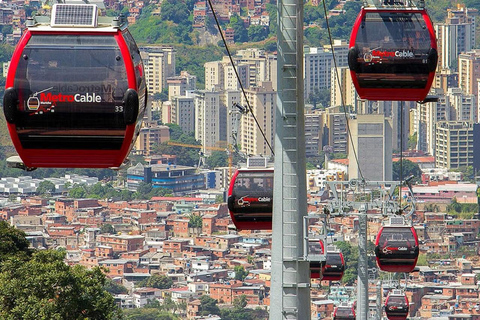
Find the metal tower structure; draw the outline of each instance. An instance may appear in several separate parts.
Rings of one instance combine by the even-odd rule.
[[[367,240],[367,211],[370,209],[376,209],[380,211],[383,216],[387,216],[392,215],[398,212],[400,208],[399,203],[393,196],[396,189],[400,187],[401,183],[397,181],[364,181],[352,180],[348,182],[336,181],[328,182],[329,188],[332,191],[334,199],[329,202],[328,209],[332,216],[339,216],[349,214],[357,215],[359,220],[359,254],[358,265],[357,288],[356,320],[367,320],[369,308],[368,289],[369,280],[368,269]],[[353,192],[353,198],[346,197],[349,192]],[[412,202],[412,211],[414,207],[414,203]],[[411,189],[408,180],[407,185]]]
[[[277,43],[278,52],[277,59],[277,75],[278,79],[277,90],[276,128],[275,141],[274,189],[275,199],[273,207],[272,246],[272,262],[270,306],[269,320],[292,319],[308,320],[311,316],[310,307],[310,277],[309,262],[303,259],[303,218],[307,212],[305,147],[304,128],[303,73],[303,0],[278,0],[277,7],[278,36]]]

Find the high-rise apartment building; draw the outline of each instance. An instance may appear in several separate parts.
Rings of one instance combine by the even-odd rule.
[[[351,77],[350,71],[348,67],[339,67],[336,72],[334,72],[335,68],[332,69],[331,77],[330,102],[330,106],[352,106],[354,111],[357,109],[358,99],[358,95],[356,94],[356,90]]]
[[[454,169],[473,165],[474,155],[474,123],[467,121],[443,121],[437,123],[436,130],[435,159],[435,163],[436,167],[441,168]]]
[[[333,66],[333,60],[331,52],[321,48],[310,48],[306,47],[304,50],[304,98],[308,99],[311,94],[316,94],[316,92],[322,89],[330,89],[331,81],[331,70]]]
[[[450,101],[444,94],[443,89],[434,89],[433,93],[439,97],[438,101],[421,104],[417,104],[416,109],[417,110],[415,119],[416,121],[413,125],[414,129],[417,134],[417,149],[428,153],[435,156],[435,144],[436,124],[441,121],[450,121]]]
[[[304,47],[304,98],[308,99],[311,94],[315,94],[317,90],[326,89],[330,89],[332,85],[332,69],[335,65],[331,48],[330,46],[325,46],[322,48]],[[348,43],[345,41],[335,40],[333,45],[334,49],[335,59],[337,67],[341,67],[348,66]]]
[[[149,94],[161,93],[164,88],[167,88],[167,78],[175,75],[175,58],[176,52],[173,47],[141,47],[141,56],[144,64],[146,81]]]
[[[241,132],[239,141],[241,151],[248,155],[256,155],[271,156],[272,152],[268,146],[269,143],[273,150],[275,131],[275,120],[276,100],[277,94],[274,90],[271,82],[260,82],[259,86],[251,88],[246,90],[246,95],[250,105],[252,112],[242,115],[240,124]],[[268,145],[263,136],[262,132],[267,137]],[[241,104],[246,105],[243,96]],[[253,116],[255,114],[256,122]]]
[[[318,156],[321,149],[321,142],[320,138],[322,133],[320,133],[322,120],[322,114],[316,110],[311,113],[305,113],[305,143],[306,157],[313,157]]]
[[[192,91],[196,90],[196,76],[192,75],[185,71],[182,71],[180,76],[176,76],[167,78],[168,90],[168,99],[171,101],[173,97],[180,96],[185,96],[187,91]]]
[[[248,83],[246,87],[251,87],[258,86],[260,82],[271,82],[274,89],[276,90],[277,86],[277,58],[275,54],[272,54],[260,49],[254,48],[239,50],[233,58],[236,65],[248,65]]]
[[[189,95],[185,96],[174,96],[171,101],[171,109],[173,109],[172,116],[172,123],[179,125],[184,133],[195,132],[195,108],[193,95]]]
[[[464,93],[462,89],[458,88],[449,88],[446,94],[446,96],[450,103],[450,113],[449,120],[458,121],[474,121],[476,114],[475,110],[476,102],[474,94],[468,94]]]
[[[327,145],[332,147],[334,153],[342,153],[347,154],[348,151],[347,146],[348,137],[347,128],[347,121],[349,121],[351,117],[350,113],[348,112],[345,114],[341,108],[342,107],[330,107],[326,109],[323,121],[323,125],[321,133],[322,148]]]
[[[457,9],[447,9],[447,15],[446,22],[437,24],[434,26],[436,35],[439,58],[438,63],[438,69],[456,69],[454,62],[457,61],[459,54],[470,51],[475,47],[475,29],[476,25],[475,18],[476,10],[472,10],[460,5],[458,5]]]
[[[245,50],[239,50],[236,55],[232,58],[235,64],[236,72],[230,61],[229,57],[225,56],[221,61],[213,61],[204,63],[205,71],[205,90],[240,90],[241,87],[237,77],[237,73],[240,78],[241,84],[244,88],[248,88],[258,86],[260,82],[272,82],[274,88],[276,88],[276,55],[268,54],[263,50],[257,49],[247,49]]]
[[[211,154],[211,147],[217,147],[221,144],[225,144],[226,139],[227,115],[226,107],[221,102],[221,92],[204,90],[198,90],[194,92],[195,120],[195,139],[199,140],[204,148],[203,149],[204,154]]]

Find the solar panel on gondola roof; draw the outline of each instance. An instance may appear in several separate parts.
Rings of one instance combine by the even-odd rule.
[[[52,9],[52,19],[51,24],[53,27],[68,26],[76,26],[95,27],[97,24],[97,11],[98,9],[96,5],[90,5],[86,4],[82,5],[70,4],[56,4]]]

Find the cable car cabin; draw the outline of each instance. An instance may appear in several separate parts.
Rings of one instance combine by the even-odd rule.
[[[424,101],[433,83],[438,57],[436,40],[432,23],[425,9],[401,8],[366,8],[361,9],[355,23],[351,34],[348,57],[348,62],[353,82],[358,94],[362,99],[375,100],[402,101]]]
[[[404,223],[403,217],[392,217],[391,220],[390,225],[383,226],[378,232],[375,245],[375,253],[378,266],[381,270],[391,272],[411,272],[415,268],[419,253],[419,247],[418,238],[414,228],[411,226]]]
[[[349,304],[342,303],[342,304],[336,307],[335,307],[333,315],[333,320],[355,320],[356,316],[354,307],[351,305],[347,305]]]
[[[27,20],[27,27],[14,52],[8,71],[4,101],[4,111],[11,139],[19,155],[26,167],[116,168],[122,164],[130,151],[139,131],[146,104],[146,85],[143,65],[138,47],[122,20],[105,17],[97,17],[97,6],[84,4],[54,4],[51,17],[39,16]]]
[[[238,230],[268,230],[272,229],[273,186],[274,172],[273,168],[269,169],[264,168],[262,169],[238,169],[234,174],[230,183],[227,202],[232,221]]]
[[[342,279],[344,273],[345,267],[345,263],[343,254],[335,247],[328,246],[326,254],[326,261],[323,267],[322,273],[323,275],[322,280],[339,281]]]
[[[385,302],[385,312],[388,320],[403,320],[407,319],[408,314],[409,310],[409,304],[407,296],[400,290],[392,290],[388,295]]]
[[[322,260],[324,261],[310,261],[310,278],[313,279],[322,279],[323,275],[323,270],[325,266],[326,260]],[[308,253],[314,255],[318,256],[323,255],[325,251],[324,249],[324,245],[322,240],[318,241],[313,241],[309,242],[309,249]]]

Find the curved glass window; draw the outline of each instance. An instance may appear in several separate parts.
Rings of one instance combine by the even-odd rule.
[[[127,74],[123,57],[113,35],[83,35],[33,34],[22,53],[15,76],[14,86],[20,98],[19,115],[16,121],[17,131],[24,149],[91,149],[118,150],[122,145],[126,127],[123,111],[122,100],[128,87]]]
[[[273,195],[273,171],[255,172],[239,172],[234,182],[234,186],[229,201],[229,210],[234,213],[236,221],[271,221],[272,217]]]
[[[357,51],[357,61],[358,67],[356,71],[359,83],[362,88],[380,87],[384,85],[388,88],[425,88],[429,74],[429,59],[432,59],[430,34],[423,17],[421,13],[403,12],[376,12],[366,12],[363,21],[359,27],[355,42],[355,47]]]

